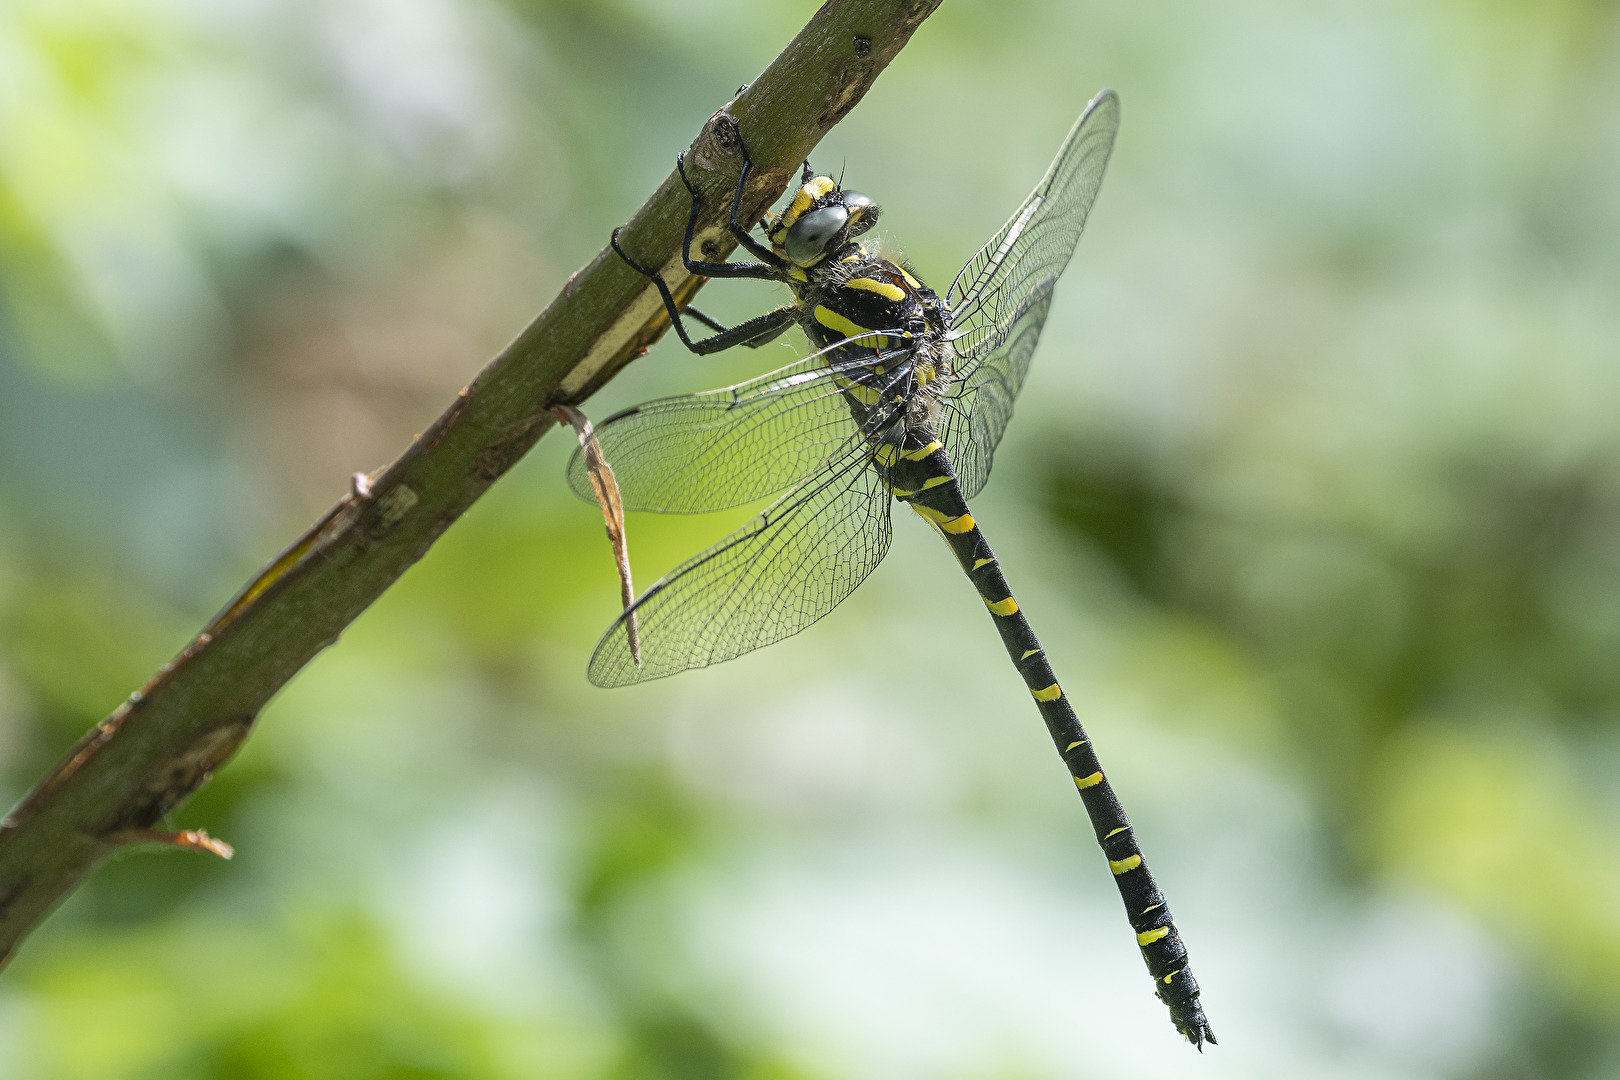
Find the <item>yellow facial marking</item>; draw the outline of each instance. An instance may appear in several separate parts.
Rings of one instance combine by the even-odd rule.
[[[780,242],[778,237],[785,237],[786,231],[810,208],[813,203],[835,188],[837,184],[829,177],[815,177],[797,192],[793,201],[777,220],[776,225],[771,234],[774,242]]]
[[[1131,855],[1125,859],[1117,861],[1109,861],[1109,866],[1114,876],[1120,876],[1133,870],[1141,865],[1142,860],[1140,855]]]
[[[1049,686],[1041,689],[1033,690],[1032,693],[1035,700],[1043,702],[1057,700],[1062,694],[1059,684],[1054,683]]]
[[[1074,778],[1078,788],[1082,790],[1095,786],[1103,781],[1103,774],[1099,771],[1083,778],[1078,777]]]
[[[982,558],[975,561],[973,565],[972,569],[976,570],[986,565],[994,564],[995,559],[991,558]],[[1029,655],[1027,652],[1025,656]]]
[[[988,608],[992,614],[1003,617],[1012,615],[1019,610],[1015,598],[1009,597],[1003,600],[995,602],[985,601]],[[1039,699],[1039,691],[1036,698]]]
[[[1032,649],[1025,652],[1021,655],[1020,660],[1026,659],[1032,656],[1039,654],[1042,650],[1038,649]],[[1077,742],[1072,745],[1079,745]]]
[[[1136,934],[1139,946],[1144,947],[1167,936],[1169,932],[1169,927],[1162,927],[1152,930]]]
[[[892,301],[899,301],[905,298],[905,292],[897,286],[877,279],[864,277],[850,279],[846,284],[848,287],[873,292]]]
[[[817,306],[814,310],[814,316],[817,322],[846,337],[852,337],[866,332],[866,328],[860,327],[841,315],[824,306]]]
[[[914,461],[920,461],[931,455],[935,451],[941,448],[942,444],[938,440],[934,440],[925,446],[918,449],[907,452],[902,455],[905,460]]]
[[[797,281],[804,282],[808,282],[808,277],[805,271],[799,267],[794,265],[789,267],[788,272],[790,278]]]

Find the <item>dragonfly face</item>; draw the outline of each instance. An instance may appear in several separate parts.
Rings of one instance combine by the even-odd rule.
[[[589,678],[600,686],[625,685],[723,661],[795,634],[832,610],[875,568],[889,546],[893,502],[908,505],[938,532],[981,597],[1072,778],[1114,879],[1156,990],[1178,1030],[1196,1045],[1215,1041],[1178,931],[1088,737],[966,502],[981,490],[1033,356],[1058,277],[1070,258],[1102,180],[1118,121],[1118,99],[1106,90],[1087,105],[1036,190],[939,295],[903,265],[869,251],[856,240],[878,217],[873,200],[808,170],[788,209],[766,225],[767,247],[737,217],[751,164],[745,147],[728,225],[733,237],[757,262],[700,262],[690,256],[702,198],[677,161],[693,200],[683,250],[683,266],[695,275],[773,280],[791,287],[794,301],[731,329],[676,303],[664,278],[613,248],[658,289],[681,341],[698,354],[769,341],[794,324],[802,325],[817,351],[798,362],[734,386],[650,402],[610,417],[596,430],[628,511],[705,512],[778,496],[759,516],[655,582],[610,628],[590,661]],[[569,484],[591,500],[586,468],[576,453]],[[684,313],[717,332],[694,343],[681,322]],[[639,621],[639,649],[630,644],[627,627]]]
[[[800,270],[814,266],[831,256],[855,237],[867,231],[876,223],[880,209],[871,198],[859,192],[840,188],[835,180],[827,176],[813,176],[805,181],[789,206],[771,226],[769,232],[773,253]]]

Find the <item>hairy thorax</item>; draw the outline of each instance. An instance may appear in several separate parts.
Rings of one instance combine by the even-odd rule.
[[[805,331],[817,348],[828,349],[829,364],[859,361],[876,372],[901,376],[891,384],[884,380],[891,400],[904,399],[905,429],[918,433],[937,429],[940,395],[952,380],[954,351],[946,338],[950,310],[937,294],[901,265],[854,243],[815,267],[791,275]],[[881,398],[869,385],[844,389],[853,406],[872,408]]]

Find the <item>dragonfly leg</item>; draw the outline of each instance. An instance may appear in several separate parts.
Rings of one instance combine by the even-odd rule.
[[[682,314],[686,317],[694,318],[703,325],[716,332],[725,332],[728,328],[689,304]]]
[[[767,265],[782,273],[788,269],[788,262],[776,253],[768,246],[761,243],[752,236],[750,229],[739,220],[740,205],[746,181],[753,168],[752,158],[742,137],[740,126],[733,119],[732,128],[743,159],[734,193],[728,224],[730,232],[746,250]],[[811,177],[809,166],[806,159],[803,183],[808,183]]]
[[[753,239],[737,220],[744,184],[751,169],[751,162],[745,156],[729,215],[728,228],[749,252],[764,260],[757,263],[744,262],[738,263],[693,260],[691,249],[702,206],[702,197],[685,173],[683,153],[677,156],[677,170],[692,199],[682,250],[683,263],[689,272],[709,277],[752,278],[770,280],[781,280],[786,264],[779,256]]]
[[[787,305],[728,329],[707,316],[688,309],[688,313],[710,328],[719,331],[713,336],[695,342],[687,333],[680,310],[669,288],[660,274],[640,264],[628,256],[618,242],[618,230],[614,230],[611,241],[612,248],[626,264],[649,279],[657,289],[679,338],[689,350],[699,355],[706,355],[739,345],[757,347],[773,339],[799,320],[796,306]]]

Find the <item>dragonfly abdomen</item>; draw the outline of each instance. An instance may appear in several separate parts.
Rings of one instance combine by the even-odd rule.
[[[1196,1045],[1217,1041],[1199,1003],[1199,989],[1169,908],[1144,859],[1130,823],[1102,768],[1091,742],[1060,685],[1032,627],[1016,601],[995,556],[960,492],[949,457],[939,441],[912,435],[885,460],[873,464],[894,495],[912,506],[946,541],[991,614],[1011,660],[1027,686],[1074,781],[1109,866],[1159,999],[1168,1007],[1177,1029]]]

